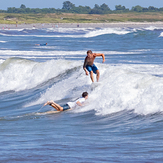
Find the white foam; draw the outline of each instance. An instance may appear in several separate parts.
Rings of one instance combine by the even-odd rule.
[[[149,30],[153,31],[156,30],[163,29],[163,27],[159,27],[152,26],[144,28],[145,30]]]
[[[0,43],[6,43],[8,41],[0,41]]]
[[[0,50],[0,54],[1,58],[2,58],[6,59],[10,57],[14,57],[31,58],[37,58],[37,57],[41,58],[45,58],[46,55],[46,58],[50,58],[58,56],[58,57],[65,56],[77,55],[78,56],[82,55],[86,55],[86,51],[82,50],[83,51],[25,51],[9,50]],[[96,53],[104,53],[105,55],[122,54],[142,54],[146,52],[146,51],[150,51],[152,49],[141,49],[143,50],[137,49],[139,50],[124,51],[125,52],[121,51],[96,51]],[[51,47],[46,47],[42,46],[44,47],[35,47],[39,49],[46,48],[53,48],[50,46]],[[57,50],[57,47],[56,48]]]
[[[83,36],[87,38],[91,37],[95,37],[100,35],[111,34],[123,35],[133,32],[133,31],[127,29],[117,28],[103,28],[105,29],[100,29],[88,32],[88,33]]]
[[[149,26],[151,27],[141,28],[103,28],[99,29],[91,28],[52,28],[38,29],[40,30],[48,32],[55,32],[60,34],[56,34],[36,35],[28,35],[28,32],[26,31],[23,32],[27,33],[26,35],[18,34],[13,34],[12,31],[16,30],[17,31],[23,31],[24,29],[12,29],[10,30],[11,32],[10,34],[2,33],[0,33],[0,35],[6,36],[10,36],[29,37],[61,37],[66,38],[64,37],[77,38],[87,38],[96,37],[102,35],[110,34],[125,35],[129,33],[134,33],[138,31],[145,30],[151,30],[151,31],[159,29],[163,29],[162,27],[161,27]],[[26,29],[27,30],[33,30],[32,28],[30,29]],[[82,32],[84,34],[79,34]],[[66,33],[68,34],[65,34]]]
[[[41,63],[31,61],[22,59],[16,59],[12,58],[14,59],[8,59],[0,65],[0,92],[12,90],[17,91],[28,89],[35,87],[40,84],[60,74],[65,72],[68,69],[70,69],[79,65],[79,62],[74,62],[63,60],[53,60]]]
[[[63,37],[78,38],[83,38],[81,37],[87,38],[94,37],[107,34],[112,34],[123,35],[133,32],[135,32],[135,29],[121,28],[105,28],[101,29],[85,28],[61,28],[53,29],[49,28],[51,29],[46,29],[47,32],[57,32],[61,33],[57,35],[53,34],[55,35],[46,35],[48,34],[44,35],[25,35],[19,34],[21,35],[16,35],[11,33],[11,34],[0,33],[0,35],[7,36],[11,36],[28,37],[61,37],[65,38]],[[85,33],[86,34],[80,34],[81,31]],[[76,32],[76,35],[73,34]],[[70,33],[73,33],[72,36]],[[68,33],[69,34],[66,34],[64,33]],[[60,35],[62,34],[63,32],[63,35]]]
[[[92,94],[95,100],[96,99],[92,105],[90,106],[92,107],[96,106],[95,110],[97,115],[104,115],[113,113],[124,110],[134,110],[135,113],[145,115],[163,111],[162,104],[163,106],[163,99],[162,101],[163,93],[162,91],[163,87],[163,78],[151,75],[151,68],[149,71],[149,68],[145,65],[141,66],[141,70],[138,66],[135,66],[136,70],[130,70],[129,66],[124,67],[108,67],[107,71],[104,74],[101,78],[103,85],[98,87]],[[162,66],[158,68],[163,70]],[[134,68],[133,66],[132,69]]]
[[[21,28],[23,29],[15,29],[17,28],[13,29],[10,28],[6,27],[8,28],[0,29],[0,31],[23,31],[25,29]]]
[[[144,115],[151,114],[163,111],[162,104],[163,106],[163,91],[162,93],[163,85],[163,80],[162,76],[158,77],[155,75],[161,75],[163,71],[163,67],[156,65],[118,65],[114,66],[102,64],[96,64],[100,70],[101,75],[100,80],[101,84],[93,90],[91,90],[91,82],[89,77],[84,74],[82,67],[71,76],[62,81],[55,84],[50,88],[47,89],[45,93],[41,94],[40,98],[36,101],[29,104],[29,106],[38,104],[42,104],[49,100],[59,100],[67,98],[73,99],[79,97],[83,91],[89,91],[89,101],[88,99],[89,104],[87,106],[83,107],[73,110],[75,113],[84,112],[91,110],[94,110],[96,115],[105,115],[114,113],[125,110],[133,110],[135,113]]]
[[[161,32],[161,35],[160,33],[159,37],[163,37],[163,32]]]
[[[4,59],[0,59],[0,64],[4,62],[5,60]]]
[[[72,33],[77,32],[83,31],[81,32],[85,31],[86,32],[90,30],[95,30],[92,28],[49,28],[45,29],[42,29],[48,32],[58,32],[63,33],[67,33],[71,32],[69,33],[74,32]]]
[[[72,75],[65,79],[55,84],[50,88],[47,89],[45,93],[41,94],[41,96],[38,100],[31,103],[25,106],[37,105],[38,104],[42,104],[47,101],[52,100],[59,100],[67,98],[76,98],[80,97],[82,92],[87,91],[89,92],[90,88],[91,81],[89,80],[88,75],[87,77],[83,71],[82,64],[82,62],[80,65],[78,61],[77,64],[81,66],[80,70],[75,71]]]

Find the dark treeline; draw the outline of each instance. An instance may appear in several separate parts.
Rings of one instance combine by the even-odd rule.
[[[75,4],[74,4],[69,1],[65,1],[64,3],[63,1],[63,5],[62,9],[48,8],[38,9],[40,8],[25,8],[27,7],[23,4],[19,7],[21,8],[10,7],[6,10],[0,10],[1,13],[26,13],[24,14],[33,13],[70,13],[87,14],[102,14],[119,13],[136,12],[158,12],[163,11],[163,7],[159,8],[158,8],[151,6],[150,6],[147,8],[142,7],[138,5],[134,7],[131,8],[131,10],[127,8],[126,7],[121,5],[117,5],[115,6],[115,10],[111,10],[107,4],[105,4],[105,3],[99,6],[100,5],[95,4],[94,8],[91,9],[89,6],[80,6],[76,7]]]

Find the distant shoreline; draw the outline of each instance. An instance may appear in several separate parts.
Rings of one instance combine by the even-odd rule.
[[[163,27],[163,22],[118,22],[116,23],[39,23],[33,24],[35,23],[29,24],[0,24],[0,28],[1,30],[4,29],[33,29],[50,28],[119,28],[117,27],[124,28],[126,27],[131,28],[143,28],[152,26],[157,27]]]

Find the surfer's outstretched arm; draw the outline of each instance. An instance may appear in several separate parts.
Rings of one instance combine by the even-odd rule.
[[[105,61],[105,55],[102,53],[93,53],[97,56],[102,56],[103,60],[103,64]]]

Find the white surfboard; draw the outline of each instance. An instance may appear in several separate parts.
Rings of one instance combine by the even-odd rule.
[[[99,82],[93,82],[91,85],[91,90],[93,90],[97,87],[101,85],[101,83]]]
[[[39,112],[34,115],[43,115],[54,114],[63,112],[68,111],[73,109],[68,109],[64,111],[50,110],[52,111],[40,112]]]
[[[44,112],[39,112],[34,115],[42,115],[53,114],[60,113],[60,111],[48,111]]]

